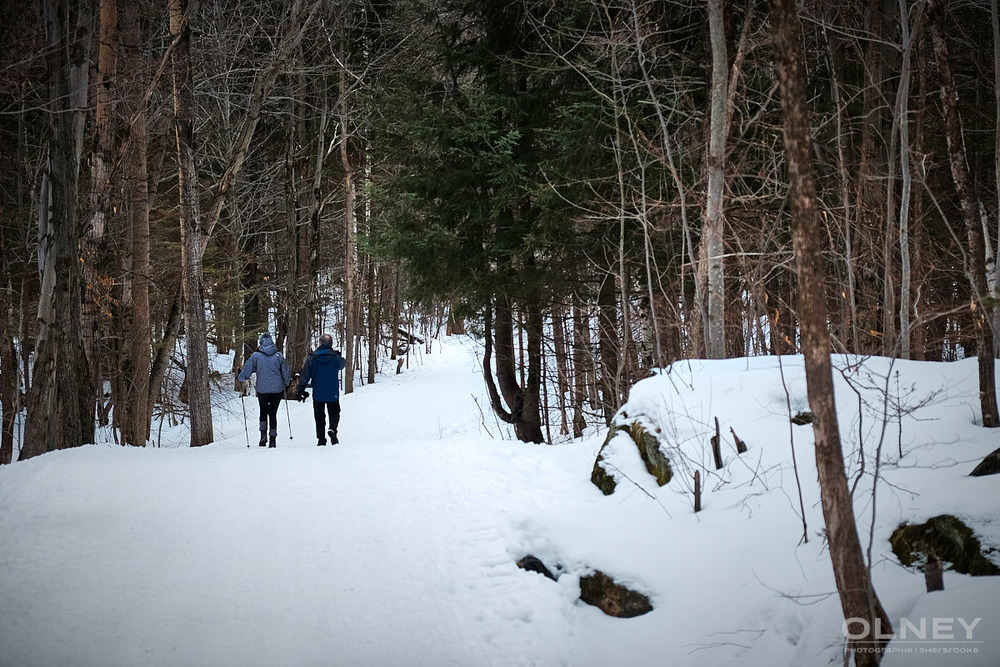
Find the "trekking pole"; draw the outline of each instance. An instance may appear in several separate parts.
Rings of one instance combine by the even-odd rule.
[[[288,420],[289,434],[289,439],[291,440],[295,439],[293,437],[290,419],[290,411],[288,405],[288,400],[287,394],[284,401],[286,408],[286,416]]]
[[[245,406],[245,400],[246,386],[244,383],[244,387],[241,390],[241,405],[243,410],[244,422],[245,433],[247,445],[247,448],[250,448],[250,444],[248,432],[247,420],[247,416]]]

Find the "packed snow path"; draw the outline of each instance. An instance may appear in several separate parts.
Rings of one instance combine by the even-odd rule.
[[[4,487],[0,499],[18,498],[26,513],[3,515],[7,534],[32,535],[32,543],[0,546],[4,597],[0,610],[0,666],[354,665],[486,665],[559,664],[572,654],[569,629],[530,623],[532,601],[524,599],[525,578],[548,581],[515,568],[510,524],[530,510],[517,492],[545,462],[545,448],[532,447],[537,457],[482,443],[487,429],[498,436],[498,425],[485,425],[471,393],[482,383],[470,356],[456,365],[446,349],[431,356],[419,372],[387,377],[344,397],[339,446],[316,447],[311,400],[281,408],[277,449],[259,448],[256,443],[256,400],[245,399],[252,445],[247,449],[240,405],[231,401],[216,414],[237,416],[217,426],[217,443],[205,448],[126,449],[111,445],[87,446],[15,464],[21,472]],[[557,486],[550,486],[527,502],[558,502]]]

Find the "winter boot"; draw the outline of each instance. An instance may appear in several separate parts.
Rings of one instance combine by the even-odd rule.
[[[269,433],[268,446],[270,448],[276,448],[276,439],[277,433],[276,429],[271,429]]]
[[[326,441],[323,439],[319,439],[317,443],[317,446],[324,446],[326,445]]]
[[[259,446],[264,448],[267,444],[267,422],[260,422],[260,435]]]
[[[335,445],[339,442],[336,431],[332,429],[326,431],[330,439],[331,445]]]

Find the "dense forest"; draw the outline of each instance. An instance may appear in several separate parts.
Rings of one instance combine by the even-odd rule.
[[[375,377],[390,358],[401,370],[411,350],[441,333],[468,331],[482,338],[482,372],[493,412],[525,443],[553,442],[610,421],[638,380],[681,359],[803,354],[827,541],[845,618],[888,629],[856,531],[837,425],[830,352],[941,362],[976,356],[979,370],[979,426],[1000,427],[996,393],[1000,220],[1000,29],[997,0],[757,1],[712,0],[5,0],[0,46],[0,464],[92,442],[99,427],[123,445],[145,446],[155,418],[187,421],[191,447],[213,443],[212,397],[230,377],[215,366],[224,354],[239,368],[262,331],[271,330],[293,369],[300,367],[320,332],[331,331],[346,360],[344,394]],[[857,665],[877,665],[885,635],[848,638]]]
[[[374,380],[378,366],[440,330],[470,330],[485,337],[484,375],[495,411],[526,442],[544,442],[610,419],[635,381],[679,359],[797,353],[803,344],[802,302],[821,302],[832,351],[938,361],[979,356],[984,426],[999,424],[994,387],[1000,142],[1000,42],[996,0],[806,1],[797,10],[816,224],[809,235],[821,262],[817,287],[802,294],[793,255],[794,214],[771,17],[767,2],[648,0],[201,0],[5,0],[0,43],[0,397],[3,417],[0,463],[24,458],[93,441],[95,426],[110,426],[120,443],[143,446],[155,415],[179,414],[190,422],[192,446],[213,442],[209,350],[245,358],[262,329],[270,328],[293,368],[300,366],[320,331],[330,327],[349,364],[344,390]]]

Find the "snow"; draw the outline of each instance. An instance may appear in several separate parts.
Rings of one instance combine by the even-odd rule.
[[[636,386],[617,423],[639,420],[664,440],[676,477],[660,489],[622,434],[607,452],[620,480],[615,494],[605,497],[588,479],[607,430],[553,446],[518,444],[490,412],[472,339],[448,339],[400,375],[385,374],[342,399],[341,445],[316,448],[309,401],[281,408],[277,449],[255,446],[256,400],[245,399],[252,446],[248,448],[240,398],[223,390],[214,411],[217,443],[198,449],[185,448],[185,426],[164,426],[163,447],[123,448],[107,442],[52,453],[0,468],[0,663],[3,667],[259,665],[431,666],[782,665],[842,664],[843,621],[823,534],[810,426],[791,426],[789,416],[808,408],[801,357],[681,362]],[[1000,578],[945,573],[946,591],[925,594],[922,572],[900,566],[887,541],[897,525],[951,512],[966,521],[988,548],[1000,549],[1000,476],[968,478],[975,464],[1000,444],[996,433],[979,427],[975,359],[945,364],[835,357],[840,426],[863,546],[870,546],[875,587],[897,631],[905,618],[910,636],[893,641],[883,665],[1000,665]],[[597,569],[650,596],[655,611],[634,619],[614,619],[579,601],[579,578]],[[516,567],[515,561],[530,552],[560,574],[557,582]],[[708,442],[718,417],[726,466],[715,471]],[[692,512],[693,471],[704,479],[703,511]],[[750,449],[737,456],[730,428]],[[874,497],[875,450],[882,455]],[[914,635],[921,621],[938,632]]]

